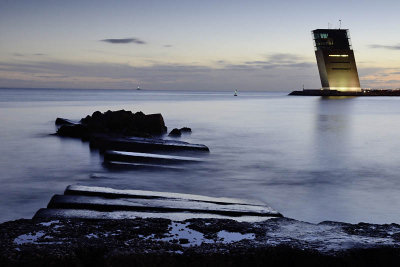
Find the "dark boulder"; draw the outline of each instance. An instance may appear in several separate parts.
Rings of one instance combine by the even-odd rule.
[[[142,112],[133,113],[130,111],[121,110],[117,111],[108,111],[104,113],[97,111],[92,114],[92,116],[88,116],[80,121],[82,124],[87,126],[92,132],[105,133],[117,133],[129,135],[133,133],[137,133],[142,132],[151,134],[158,135],[164,134],[167,130],[163,118],[161,114],[154,114],[146,115]]]
[[[86,126],[79,124],[75,125],[63,125],[57,130],[57,134],[60,136],[70,137],[81,138],[86,138],[89,134],[89,132]]]
[[[181,137],[182,134],[180,129],[174,128],[169,134],[169,136],[174,137]]]
[[[152,133],[163,134],[167,132],[167,128],[165,125],[163,118],[161,114],[157,113],[158,114],[153,114],[145,115],[145,122],[146,122],[143,128],[148,132]]]
[[[92,114],[85,117],[80,120],[80,124],[70,125],[63,124],[66,126],[77,126],[62,129],[60,128],[56,133],[62,136],[79,137],[83,137],[101,133],[102,134],[121,135],[147,137],[164,134],[168,131],[161,114],[151,114],[147,115],[142,112],[133,113],[130,111],[121,110],[117,111],[110,111],[110,110],[104,113],[97,111]],[[59,120],[59,123],[63,121]]]
[[[193,133],[192,132],[191,128],[187,127],[184,127],[180,129],[181,133],[189,134]]]
[[[67,119],[61,118],[57,118],[55,122],[55,123],[57,126],[64,125],[72,125],[77,124],[77,123]]]
[[[174,137],[181,137],[182,134],[191,134],[191,128],[185,127],[179,129],[178,128],[174,128],[169,134],[169,136]]]

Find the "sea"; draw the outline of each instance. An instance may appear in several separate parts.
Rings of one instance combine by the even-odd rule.
[[[262,202],[281,212],[286,217],[313,223],[324,221],[383,223],[400,223],[400,97],[362,97],[330,98],[299,96],[288,96],[286,92],[251,92],[239,91],[239,96],[233,96],[233,92],[189,91],[42,89],[0,89],[0,222],[32,217],[38,209],[46,207],[53,194],[62,194],[68,185],[75,184],[131,189],[198,194],[215,197],[230,197]],[[55,137],[55,119],[59,117],[78,120],[96,111],[118,110],[122,109],[149,114],[161,113],[169,130],[174,128],[191,127],[192,134],[183,136],[178,140],[207,145],[210,149],[210,154],[204,157],[205,161],[180,170],[130,169],[111,169],[104,165],[102,157],[98,151],[89,149],[89,143],[76,139]]]

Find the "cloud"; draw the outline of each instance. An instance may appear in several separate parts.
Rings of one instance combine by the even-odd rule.
[[[400,81],[399,76],[400,72],[398,68],[378,68],[380,67],[372,68],[366,68],[360,67],[362,68],[358,68],[360,80],[362,87],[370,88],[389,89],[400,87]]]
[[[359,75],[360,77],[372,75],[379,76],[396,75],[400,74],[400,70],[399,68],[395,68],[377,67],[359,67],[358,69]]]
[[[137,38],[123,38],[119,39],[104,39],[99,41],[115,44],[126,44],[130,43],[141,44],[146,44],[146,42],[141,40]]]
[[[299,56],[291,54],[277,53],[275,54],[271,54],[267,56],[265,60],[246,61],[241,65],[231,65],[231,66],[242,69],[246,68],[251,69],[255,69],[260,68],[266,70],[272,69],[287,68],[309,68],[317,66],[314,62],[305,61]]]
[[[268,61],[246,61],[245,64],[253,65],[258,64],[256,65],[263,64],[270,64],[270,62]]]
[[[316,65],[316,63],[306,62],[300,62],[296,63],[288,64],[284,65],[285,67],[296,68],[308,68],[315,67]]]
[[[51,75],[35,75],[35,77],[46,78],[69,78],[72,76],[66,75],[62,75],[55,74]]]
[[[167,73],[171,74],[176,73],[182,74],[187,73],[206,73],[220,71],[240,71],[244,70],[249,71],[259,71],[264,72],[270,69],[283,70],[289,68],[297,68],[301,69],[306,68],[316,67],[315,63],[304,61],[299,57],[291,55],[277,54],[269,56],[266,60],[245,61],[241,63],[233,64],[223,60],[217,60],[218,67],[201,65],[179,64],[168,64],[155,62],[149,66],[134,66],[126,64],[112,63],[102,63],[102,64],[82,62],[48,61],[41,61],[31,62],[33,61],[0,63],[0,70],[16,71],[17,72],[43,74],[54,73],[72,76],[92,76],[101,77],[110,75],[116,78],[131,78],[133,73],[145,73],[149,71],[153,73]],[[373,72],[377,71],[374,68]]]
[[[79,62],[73,63],[65,62],[41,61],[39,62],[26,62],[0,63],[0,71],[5,71],[25,74],[28,75],[34,75],[38,77],[42,75],[55,77],[59,76],[78,77],[109,77],[115,79],[133,79],[133,77],[149,77],[147,76],[158,77],[174,76],[176,77],[188,75],[198,75],[205,73],[212,72],[213,68],[205,66],[174,64],[156,64],[149,66],[133,66],[125,64],[109,63],[101,63],[103,64]]]
[[[94,63],[82,62],[50,61],[0,62],[0,86],[27,87],[80,88],[134,88],[138,82],[148,89],[191,90],[232,90],[232,88],[241,88],[241,90],[282,90],[289,91],[307,81],[307,88],[319,88],[318,72],[315,63],[306,62],[299,57],[287,55],[273,56],[266,59],[233,63],[223,60],[214,61],[215,66],[211,66],[196,64],[167,64],[159,62],[155,62],[147,66],[135,66],[118,63]]]
[[[248,71],[259,69],[257,66],[253,66],[246,64],[225,64],[223,68],[223,69],[227,70],[231,70]]]
[[[268,58],[270,62],[281,63],[291,63],[298,62],[302,58],[298,56],[293,54],[279,53],[275,53],[277,54],[272,54],[268,56]]]
[[[47,54],[42,53],[26,54],[17,53],[13,53],[12,55],[18,57],[20,57],[33,56],[31,55],[36,56],[44,56]]]
[[[381,73],[386,71],[387,70],[386,68],[376,67],[358,67],[357,70],[358,68],[359,77],[362,77],[372,75],[376,75],[377,73]]]
[[[386,82],[390,84],[397,84],[397,86],[400,82],[400,78],[399,80],[394,80],[396,79],[392,80],[387,80]]]
[[[396,45],[384,45],[375,44],[368,46],[371,48],[385,49],[394,50],[400,50],[400,44]]]

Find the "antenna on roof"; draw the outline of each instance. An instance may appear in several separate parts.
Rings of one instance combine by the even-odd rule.
[[[339,29],[341,29],[341,22],[342,22],[340,18],[339,20]]]
[[[328,29],[330,29],[330,23],[328,21]]]

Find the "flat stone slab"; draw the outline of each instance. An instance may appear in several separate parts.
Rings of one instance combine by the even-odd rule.
[[[99,196],[109,198],[127,198],[160,199],[178,199],[196,201],[200,201],[209,203],[224,204],[228,205],[229,204],[256,205],[263,205],[262,203],[258,203],[255,201],[250,202],[245,200],[231,198],[219,197],[211,197],[199,195],[178,193],[164,192],[151,191],[141,190],[121,189],[117,189],[106,187],[102,187],[79,185],[71,185],[66,188],[64,195]]]
[[[179,164],[199,162],[203,161],[202,159],[193,157],[189,157],[177,156],[157,154],[145,153],[134,152],[114,151],[106,151],[104,154],[104,161],[111,161],[137,163],[142,163],[165,164]]]
[[[270,217],[281,217],[281,214],[268,206],[258,203],[252,203],[240,200],[227,198],[216,198],[197,195],[172,193],[148,191],[115,189],[103,187],[95,187],[76,185],[71,185],[65,190],[64,195],[56,195],[52,197],[46,209],[40,209],[33,218],[74,218],[97,219],[123,219],[146,218],[165,218],[177,220],[181,217],[181,220],[192,218],[214,218],[237,219],[243,221],[258,221],[267,219]]]
[[[358,224],[351,224],[336,222],[324,222],[317,224],[307,223],[285,218],[273,218],[259,222],[241,222],[223,219],[194,219],[179,221],[159,218],[123,220],[49,219],[38,218],[34,220],[19,220],[0,224],[0,266],[175,266],[189,266],[194,264],[198,266],[358,266],[397,266],[400,259],[400,225],[394,224],[379,225],[362,223]]]
[[[91,148],[98,148],[102,150],[131,151],[129,152],[209,152],[209,148],[207,146],[200,144],[193,144],[181,141],[170,140],[166,140],[154,138],[126,137],[128,138],[113,138],[101,136],[91,137],[90,144]]]
[[[234,204],[223,204],[225,205],[200,201],[195,201],[184,199],[156,199],[124,198],[111,199],[102,197],[69,195],[54,195],[46,208],[59,209],[85,209],[101,211],[136,211],[159,212],[181,212],[202,213],[217,214],[231,216],[278,216],[277,212],[266,206]]]
[[[168,165],[149,163],[138,163],[115,161],[104,161],[103,166],[110,169],[121,170],[143,169],[150,169],[169,170],[178,171],[185,170],[185,167],[184,167],[177,165]]]

